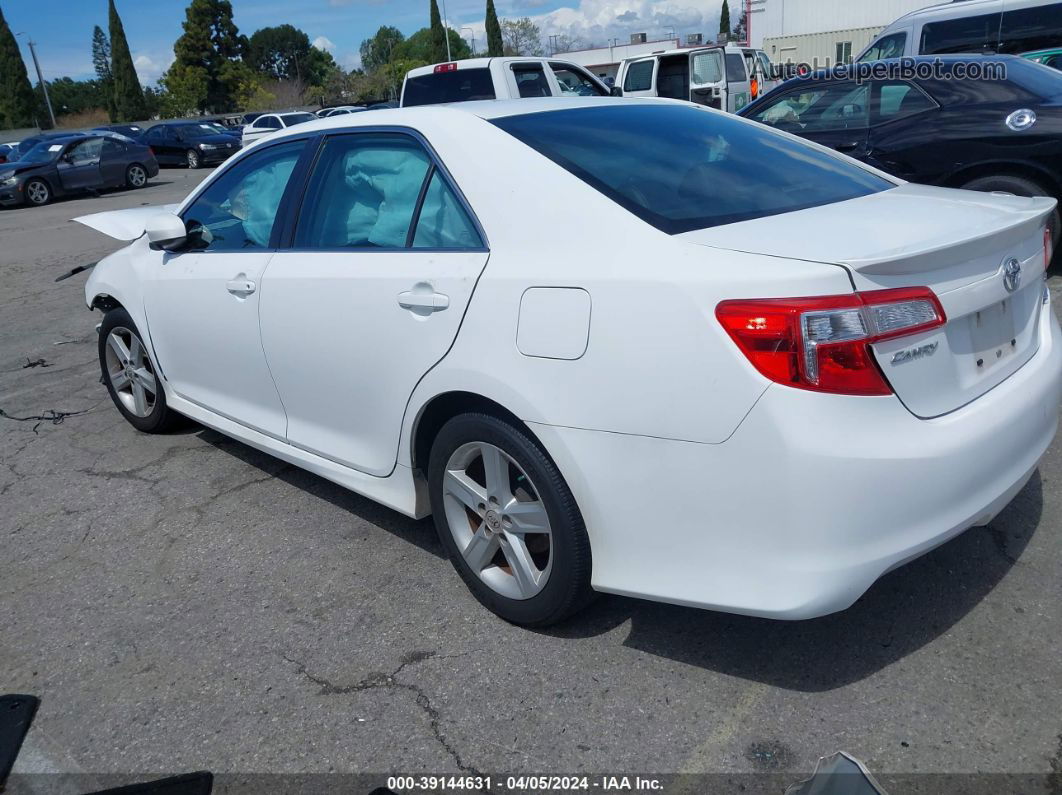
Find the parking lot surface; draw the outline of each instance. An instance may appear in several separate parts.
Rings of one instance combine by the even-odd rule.
[[[532,632],[505,624],[476,603],[444,558],[430,521],[415,522],[200,426],[166,437],[139,434],[121,419],[100,383],[94,326],[101,317],[83,307],[83,275],[55,284],[56,275],[118,249],[119,243],[67,220],[85,213],[179,200],[206,173],[167,168],[144,189],[0,212],[0,550],[0,667],[3,691],[37,694],[43,702],[15,771],[151,776],[206,768],[217,773],[727,773],[725,790],[794,781],[811,771],[818,757],[842,749],[861,759],[884,781],[925,773],[1027,774],[1022,790],[1062,793],[1062,576],[1062,444],[1057,439],[1029,484],[989,528],[975,529],[884,578],[849,611],[813,621],[786,624],[607,596],[561,627]],[[883,483],[866,501],[903,499]],[[1062,306],[1062,276],[1051,279],[1056,307]]]

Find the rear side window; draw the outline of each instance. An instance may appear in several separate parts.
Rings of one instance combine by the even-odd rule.
[[[541,65],[513,65],[512,69],[520,98],[524,98],[551,97],[550,87]]]
[[[877,86],[877,106],[874,113],[874,123],[884,123],[895,119],[904,118],[936,107],[935,103],[931,100],[919,89],[913,85],[905,82],[882,83]]]
[[[922,29],[920,50],[921,54],[976,53],[995,50],[998,44],[1001,16],[1000,12],[983,15],[964,17],[925,24]]]
[[[1062,40],[1062,2],[1049,5],[1003,11],[1000,52],[1014,54],[1057,46]]]
[[[880,37],[858,60],[861,62],[903,57],[905,48],[907,35],[904,31]]]
[[[714,50],[695,54],[691,60],[691,83],[698,85],[720,83],[723,79],[723,59],[719,50]]]
[[[855,198],[894,187],[893,183],[845,160],[755,124],[688,105],[654,105],[635,103],[520,115],[496,119],[492,122],[643,220],[669,234],[742,221]]]
[[[466,211],[440,173],[436,169],[431,178],[420,211],[412,244],[414,248],[455,249],[469,249],[482,247],[482,243],[478,233]]]
[[[266,117],[262,117],[255,121],[254,126],[259,128],[272,129],[279,129],[281,126],[279,119],[273,116],[268,116]]]
[[[402,102],[402,106],[409,106],[479,100],[490,100],[496,98],[492,78],[487,68],[474,68],[428,74],[406,79]]]
[[[640,91],[649,90],[652,86],[652,79],[654,64],[654,60],[646,60],[633,63],[629,66],[624,80],[623,91]]]

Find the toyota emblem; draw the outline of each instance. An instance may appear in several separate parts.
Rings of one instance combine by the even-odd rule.
[[[1003,262],[1003,280],[1005,288],[1009,292],[1013,292],[1019,287],[1021,279],[1021,263],[1015,258],[1011,257]]]

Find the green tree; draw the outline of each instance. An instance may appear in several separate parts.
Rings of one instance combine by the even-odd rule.
[[[433,63],[433,49],[432,32],[430,28],[422,28],[393,48],[393,55],[391,60],[417,61],[419,65]],[[471,50],[467,42],[462,38],[458,32],[451,28],[447,30],[450,41],[451,60],[459,60],[471,57]]]
[[[540,29],[527,17],[518,19],[501,21],[501,26],[504,45],[504,55],[509,56],[543,56],[543,50]]]
[[[738,42],[747,43],[748,37],[748,30],[747,23],[748,19],[746,10],[742,10],[738,22],[733,31],[733,39]]]
[[[174,80],[182,84],[191,68],[201,69],[205,75],[205,92],[196,107],[200,110],[212,110],[216,112],[226,112],[235,109],[241,70],[232,64],[239,62],[247,44],[247,38],[240,36],[234,21],[230,0],[192,0],[186,10],[186,18],[182,25],[184,31],[174,44],[175,61],[173,66],[181,70]]]
[[[244,60],[259,74],[270,79],[281,80],[293,80],[306,85],[321,86],[337,67],[331,55],[325,51],[312,47],[308,35],[290,24],[278,26],[259,29],[249,38]]]
[[[381,26],[373,37],[362,41],[360,48],[362,67],[366,72],[374,72],[392,59],[394,50],[405,40],[403,35],[397,28],[390,26]]]
[[[446,36],[439,10],[437,0],[431,0],[430,5],[431,55],[429,62],[434,63],[447,61]]]
[[[0,9],[0,128],[20,128],[32,126],[34,122],[36,99],[17,43]]]
[[[164,90],[160,98],[161,112],[164,117],[176,117],[188,115],[203,107],[207,98],[209,74],[203,66],[190,66],[175,62],[159,82]]]
[[[106,100],[104,105],[112,122],[117,121],[117,113],[114,96],[113,78],[111,64],[111,46],[106,34],[97,24],[93,29],[92,50],[93,64],[98,80],[106,93]]]
[[[485,24],[488,50],[487,55],[491,57],[501,57],[504,53],[504,44],[501,29],[496,12],[493,0],[487,0]]]
[[[723,0],[720,19],[719,29],[719,33],[729,35],[731,31],[730,11],[729,9],[728,0]]]
[[[121,20],[115,7],[114,0],[109,0],[109,28],[111,51],[111,72],[113,81],[115,120],[124,121],[142,120],[146,114],[143,92],[131,56]]]

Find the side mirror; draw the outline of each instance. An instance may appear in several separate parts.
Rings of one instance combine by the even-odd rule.
[[[164,212],[150,217],[146,223],[144,230],[149,242],[149,247],[154,250],[174,250],[184,243],[187,237],[187,231],[183,220],[173,213]]]
[[[614,97],[623,97],[622,89],[618,86],[613,85],[610,90],[610,95]]]

